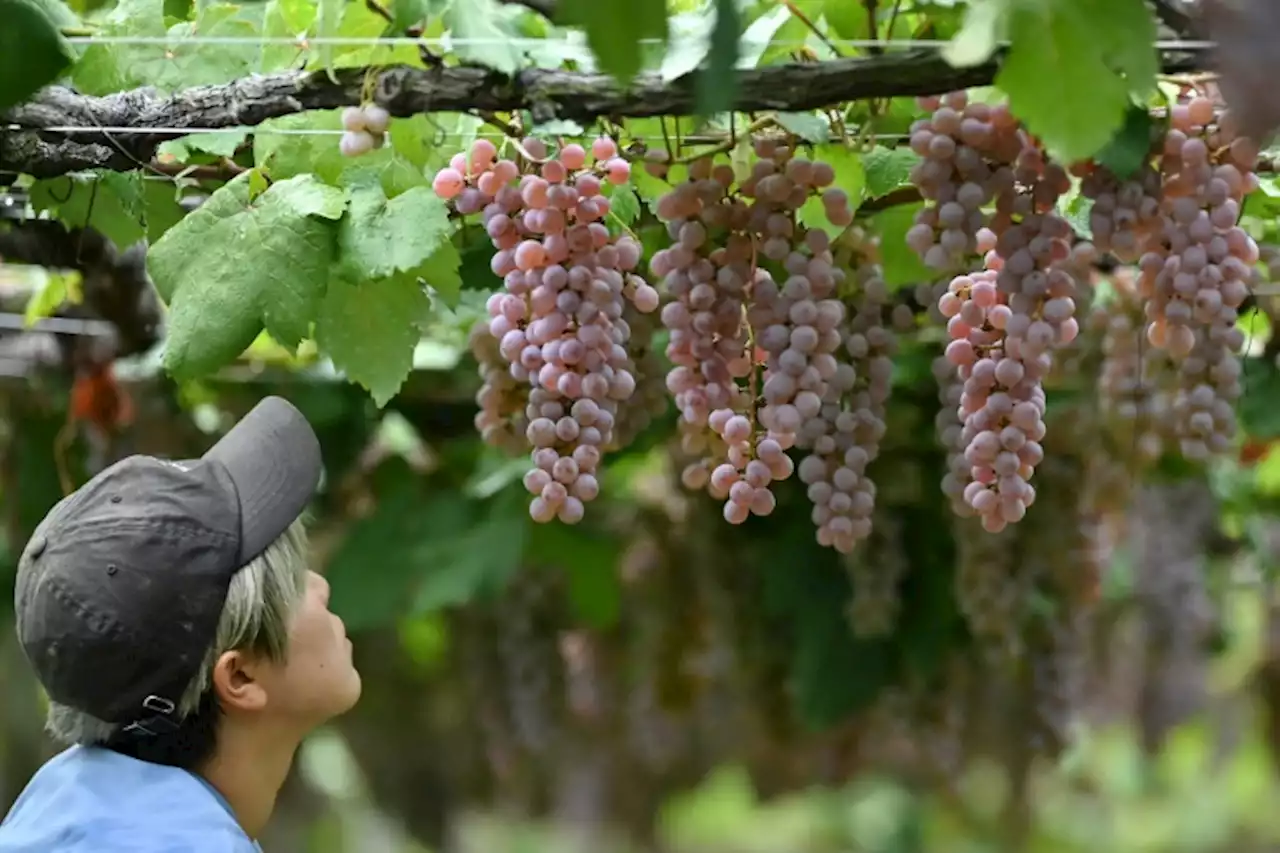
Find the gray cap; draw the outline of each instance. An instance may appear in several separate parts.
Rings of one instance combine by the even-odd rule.
[[[322,468],[318,439],[301,413],[282,398],[268,397],[257,405],[199,460],[170,461],[142,455],[126,458],[105,469],[50,511],[28,542],[19,563],[15,595],[17,628],[22,648],[51,699],[103,720],[150,732],[173,726],[176,704],[211,647],[232,576],[282,535],[306,508],[318,485]]]

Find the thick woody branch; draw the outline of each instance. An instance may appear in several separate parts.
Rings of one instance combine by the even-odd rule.
[[[227,128],[257,125],[264,121],[309,110],[337,108],[360,103],[365,69],[346,69],[333,81],[324,73],[291,72],[243,79],[224,85],[197,87],[167,97],[146,88],[100,97],[84,96],[62,87],[47,87],[34,100],[0,116],[0,169],[46,178],[92,167],[128,171],[150,162],[160,142],[183,134],[117,132],[119,128]],[[463,66],[427,69],[396,67],[382,71],[378,78],[376,99],[396,117],[441,111],[502,113],[530,109],[538,122],[557,118],[589,122],[600,117],[619,119],[696,113],[694,74],[668,82],[655,75],[642,76],[626,87],[607,75],[530,68],[512,78],[481,67]],[[740,111],[804,111],[861,99],[935,94],[990,84],[998,66],[993,62],[961,70],[948,65],[935,50],[784,65],[740,72],[736,109]],[[1165,72],[1193,71],[1197,57],[1183,54],[1164,57]],[[76,132],[48,129],[74,127]]]

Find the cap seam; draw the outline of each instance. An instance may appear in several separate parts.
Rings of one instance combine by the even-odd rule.
[[[120,530],[144,530],[153,532],[162,531],[194,530],[209,534],[229,542],[235,542],[238,538],[233,534],[219,530],[189,519],[152,518],[146,519],[128,518],[92,519],[68,524],[66,529],[85,529],[94,530],[104,528]],[[54,544],[60,537],[56,530],[44,534],[50,545]]]

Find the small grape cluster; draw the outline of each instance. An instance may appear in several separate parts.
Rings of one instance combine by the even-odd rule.
[[[470,349],[477,362],[482,384],[476,395],[476,402],[479,409],[473,422],[484,443],[510,453],[521,453],[526,447],[525,433],[528,427],[526,412],[529,396],[529,383],[519,381],[511,374],[509,361],[502,356],[498,339],[490,333],[490,319],[477,321],[469,333]]]
[[[670,334],[667,355],[674,366],[666,381],[681,414],[682,442],[687,452],[708,455],[684,469],[682,480],[688,488],[708,488],[713,497],[728,499],[723,512],[730,523],[742,523],[750,514],[769,515],[775,506],[769,483],[789,477],[795,466],[786,454],[806,420],[820,416],[828,384],[836,378],[844,309],[836,294],[844,273],[835,267],[826,231],[805,228],[797,219],[798,210],[817,194],[829,222],[840,227],[853,222],[847,193],[834,186],[835,174],[830,165],[795,156],[794,147],[774,139],[760,139],[753,144],[756,157],[749,175],[739,183],[732,167],[704,156],[690,164],[689,178],[660,199],[656,209],[676,244],[655,254],[650,265],[672,299],[660,316]],[[781,284],[762,264],[774,263],[784,277]],[[757,380],[763,405],[757,406]]]
[[[1109,253],[1124,263],[1136,263],[1150,242],[1163,232],[1164,222],[1161,210],[1162,184],[1160,173],[1149,160],[1132,176],[1121,180],[1111,170],[1097,164],[1085,163],[1076,170],[1081,178],[1081,195],[1093,201],[1089,216],[1091,238],[1098,250]]]
[[[1144,303],[1138,293],[1132,270],[1121,268],[1112,276],[1109,299],[1096,305],[1089,316],[1089,326],[1100,331],[1101,364],[1097,382],[1098,408],[1103,427],[1117,439],[1117,444],[1134,458],[1127,461],[1142,464],[1153,464],[1165,451],[1169,434],[1170,406],[1169,384],[1177,369],[1164,351],[1147,345],[1145,334]]]
[[[640,260],[640,244],[630,236],[613,237],[602,221],[610,210],[609,198],[601,194],[602,179],[618,185],[629,179],[629,164],[621,159],[613,140],[603,136],[592,143],[593,165],[582,145],[568,144],[551,158],[543,141],[528,138],[519,146],[524,164],[498,157],[496,145],[482,138],[435,175],[432,187],[462,215],[480,213],[495,252],[490,264],[505,286],[487,302],[488,332],[495,339],[512,379],[528,387],[526,440],[531,447],[534,466],[523,479],[531,495],[530,514],[536,522],[578,523],[584,515],[584,505],[599,496],[597,473],[602,453],[612,441],[619,403],[631,397],[637,385],[626,346],[631,332],[622,315],[627,301],[643,313],[658,309],[659,293],[634,272]]]
[[[341,115],[343,131],[339,141],[340,153],[346,157],[357,157],[383,147],[390,122],[390,114],[386,109],[375,104],[367,104],[360,107],[349,107],[344,109]]]
[[[910,148],[924,159],[914,167],[911,179],[926,200],[905,240],[928,267],[941,273],[953,273],[970,267],[973,257],[981,255],[976,245],[978,231],[988,223],[983,207],[1013,190],[1015,178],[1011,165],[1025,144],[1017,122],[1006,106],[970,101],[965,92],[954,92],[945,96],[919,99],[919,105],[933,113],[911,125]]]

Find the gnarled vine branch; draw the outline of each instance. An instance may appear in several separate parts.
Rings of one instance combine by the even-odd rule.
[[[229,128],[258,125],[264,121],[309,110],[337,108],[360,103],[365,69],[346,69],[331,80],[324,72],[290,72],[242,79],[223,85],[195,87],[169,96],[144,88],[100,97],[85,96],[63,87],[47,87],[32,101],[0,115],[0,171],[15,171],[43,178],[91,168],[127,171],[144,166],[164,140],[181,135],[180,128]],[[482,67],[461,66],[427,69],[394,66],[379,73],[376,98],[395,116],[442,111],[508,112],[528,109],[539,121],[557,118],[582,121],[693,114],[696,110],[694,74],[667,81],[656,75],[644,75],[625,87],[608,75],[532,68],[509,77]],[[933,94],[991,84],[998,66],[995,61],[968,68],[953,68],[935,50],[922,50],[878,56],[792,64],[742,71],[734,108],[740,111],[803,111],[861,99]],[[1165,72],[1193,71],[1198,57],[1182,53],[1164,55]],[[120,132],[120,128],[175,128],[172,134]]]

